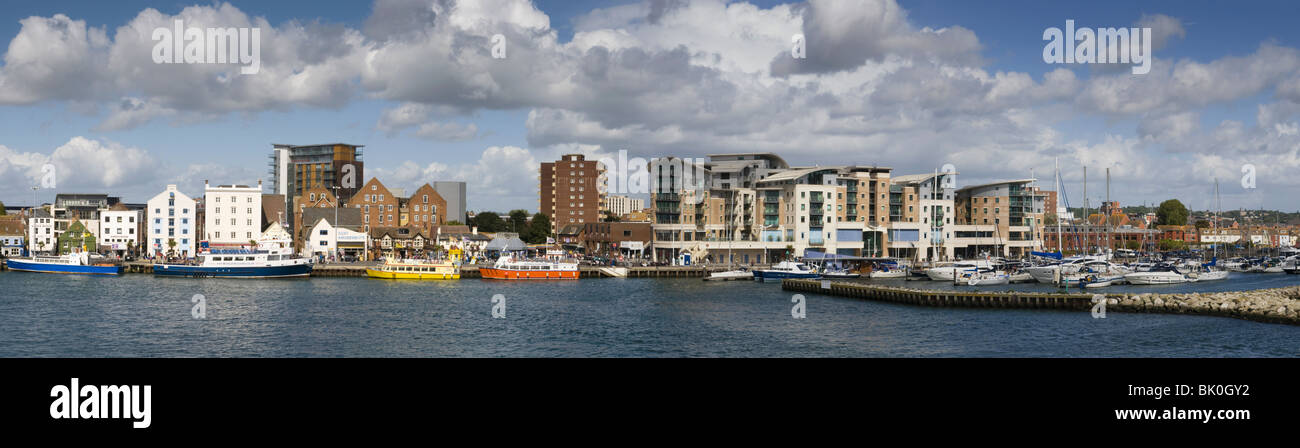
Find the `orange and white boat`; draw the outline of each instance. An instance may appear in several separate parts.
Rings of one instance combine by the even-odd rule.
[[[517,260],[512,257],[501,257],[491,268],[481,268],[480,272],[483,279],[506,279],[510,280],[541,279],[578,279],[578,264],[570,262],[557,262],[542,260]]]

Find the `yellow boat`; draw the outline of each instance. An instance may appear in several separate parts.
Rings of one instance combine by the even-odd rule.
[[[460,279],[460,271],[454,264],[445,261],[439,262],[430,262],[415,260],[387,261],[376,269],[366,269],[368,277],[384,279],[440,280]]]

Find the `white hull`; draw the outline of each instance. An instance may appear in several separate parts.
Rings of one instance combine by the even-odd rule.
[[[715,272],[710,274],[709,279],[749,279],[753,278],[753,272],[742,270],[729,270],[731,271]]]
[[[1153,285],[1170,284],[1187,283],[1195,280],[1178,273],[1163,271],[1161,272],[1144,272],[1128,274],[1124,278],[1129,284],[1136,285]]]
[[[874,271],[869,274],[869,278],[902,278],[908,275],[908,271],[901,269],[897,269],[889,271]]]

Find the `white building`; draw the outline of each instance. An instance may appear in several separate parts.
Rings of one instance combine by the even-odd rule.
[[[336,227],[331,224],[330,219],[322,218],[311,226],[304,243],[303,256],[341,256],[345,251],[339,251],[340,245],[346,249],[354,249],[359,248],[364,252],[369,246],[369,234],[353,230],[346,227]]]
[[[604,209],[616,216],[622,216],[635,211],[639,211],[645,208],[643,199],[635,198],[619,195],[607,195],[605,198],[605,205]]]
[[[29,246],[28,248],[31,253],[38,253],[53,252],[57,245],[57,237],[55,233],[55,220],[47,210],[42,208],[35,211],[28,222],[28,238]]]
[[[97,241],[100,246],[106,246],[120,255],[138,248],[139,237],[137,230],[140,218],[140,212],[135,210],[108,210],[100,213],[99,227],[100,235]]]
[[[275,250],[291,248],[292,244],[292,236],[283,226],[278,223],[271,223],[262,233],[258,239],[258,250]]]
[[[205,239],[211,247],[248,247],[261,236],[262,186],[260,179],[258,185],[254,187],[239,185],[227,185],[211,186],[205,181]]]
[[[181,257],[190,258],[195,255],[198,236],[196,232],[196,201],[177,190],[177,185],[168,185],[165,191],[147,201],[148,221],[147,233],[142,241],[146,246],[146,252],[155,256],[163,256],[170,252]]]

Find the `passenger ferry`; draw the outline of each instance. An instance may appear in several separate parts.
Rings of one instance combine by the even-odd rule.
[[[305,277],[309,275],[313,267],[312,260],[295,256],[291,252],[284,250],[274,250],[270,251],[233,249],[235,250],[214,250],[198,255],[197,265],[179,264],[155,264],[153,271],[156,276],[195,277],[236,278],[274,278]]]
[[[87,252],[82,252],[56,256],[35,256],[28,258],[13,258],[6,261],[9,270],[42,273],[97,275],[121,275],[123,271],[123,266],[113,263],[91,263]]]
[[[435,280],[460,279],[460,272],[457,266],[448,261],[433,262],[418,260],[386,260],[385,263],[375,268],[366,269],[367,276],[371,278],[390,279]]]
[[[497,260],[493,267],[480,269],[481,277],[485,279],[579,279],[578,263],[568,262],[557,262],[542,260],[517,260],[511,256],[503,256]]]

